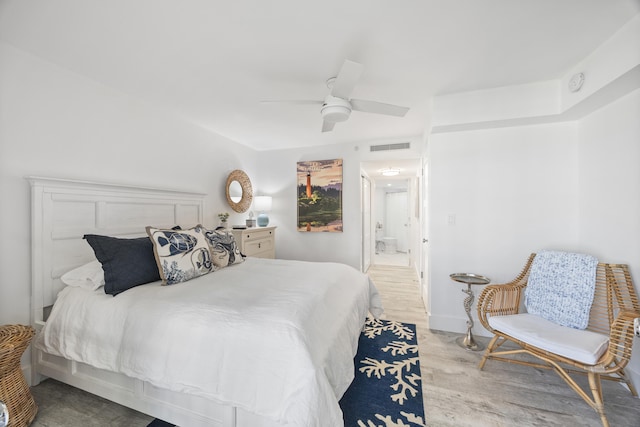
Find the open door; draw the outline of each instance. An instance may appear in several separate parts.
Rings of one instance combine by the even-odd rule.
[[[420,181],[420,202],[421,216],[420,220],[421,230],[420,271],[420,280],[421,294],[427,315],[430,311],[429,297],[428,293],[429,287],[429,264],[428,219],[428,161],[426,157],[422,161],[422,167]]]
[[[371,262],[371,250],[372,246],[371,233],[371,181],[365,176],[361,174],[361,192],[362,232],[362,247],[361,268],[363,272],[366,272],[370,266]]]

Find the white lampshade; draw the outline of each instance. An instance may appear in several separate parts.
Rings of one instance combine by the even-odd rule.
[[[267,212],[271,210],[272,206],[272,197],[270,196],[256,196],[254,199],[254,209],[259,212]]]

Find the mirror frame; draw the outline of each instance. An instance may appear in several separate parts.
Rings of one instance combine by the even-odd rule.
[[[235,212],[242,213],[246,212],[251,205],[253,197],[251,181],[245,172],[241,170],[234,170],[229,175],[226,182],[226,198],[229,205]],[[230,196],[230,186],[233,181],[238,181],[242,189],[242,196],[239,202],[234,202]]]

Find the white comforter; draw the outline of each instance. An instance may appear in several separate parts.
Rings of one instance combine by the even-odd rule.
[[[96,291],[67,287],[61,292],[44,329],[36,341],[38,348],[50,353],[137,378],[167,389],[213,398],[280,422],[303,427],[342,425],[342,416],[338,402],[354,377],[353,358],[356,354],[358,337],[368,311],[378,317],[382,312],[379,296],[367,277],[351,267],[339,264],[249,258],[244,262],[184,283],[170,286],[160,286],[159,282],[133,288],[115,297]]]

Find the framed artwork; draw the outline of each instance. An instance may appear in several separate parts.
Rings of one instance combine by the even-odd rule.
[[[342,211],[342,159],[333,159],[331,160],[307,161],[297,162],[297,187],[298,195],[297,200],[298,210],[297,223],[298,231],[305,232],[343,232]]]

